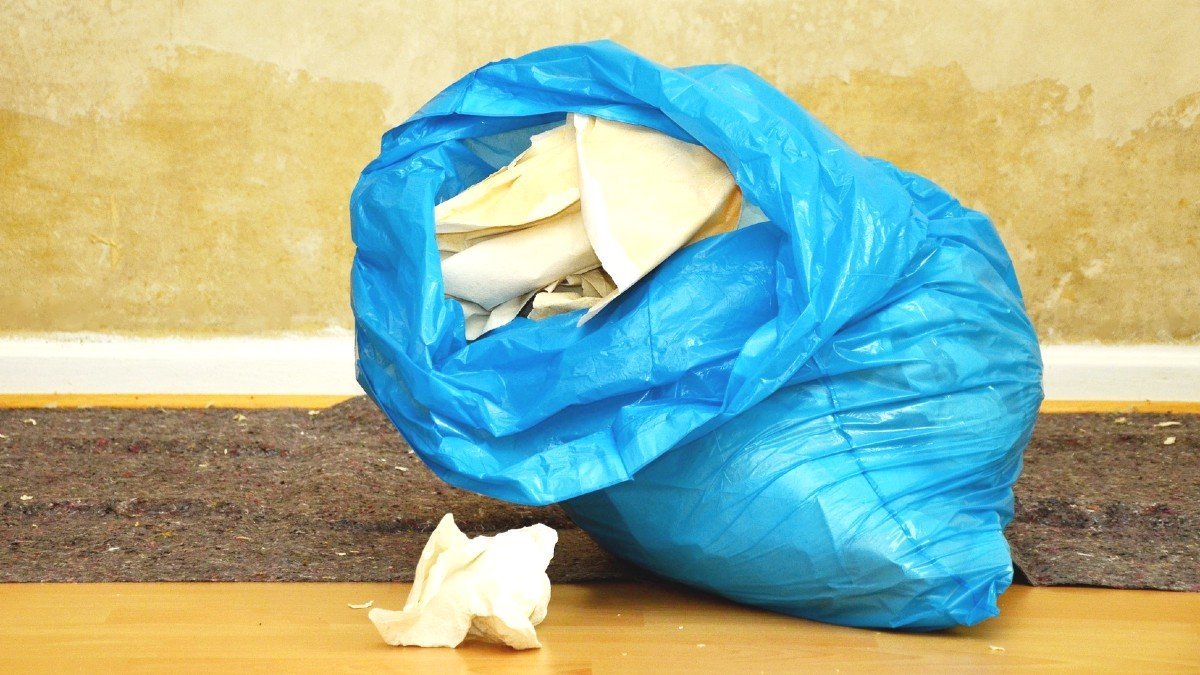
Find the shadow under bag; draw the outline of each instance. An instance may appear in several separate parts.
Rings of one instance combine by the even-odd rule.
[[[1002,530],[1013,515],[1012,489],[1042,396],[1040,351],[1008,256],[992,224],[926,179],[859,155],[798,105],[742,67],[665,68],[608,41],[557,47],[486,65],[456,82],[383,138],[381,155],[365,169],[350,201],[356,254],[351,275],[360,382],[426,463],[451,485],[520,504],[561,503],[575,521],[611,552],[661,575],[759,607],[839,624],[928,630],[978,622],[998,613],[996,599],[1011,583],[1012,565]],[[576,311],[535,322],[521,317],[473,342],[465,340],[462,308],[444,295],[433,208],[506,164],[528,146],[530,135],[562,123],[568,111],[639,125],[706,147],[728,165],[747,202],[762,211],[764,221],[684,247],[582,328]]]

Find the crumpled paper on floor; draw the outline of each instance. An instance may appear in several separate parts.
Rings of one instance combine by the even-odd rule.
[[[387,644],[429,647],[456,647],[470,636],[486,641],[506,644],[516,649],[540,648],[535,628],[545,618],[551,593],[550,582],[545,571],[551,559],[558,535],[551,527],[538,524],[489,536],[468,537],[458,529],[451,514],[446,514],[433,532],[420,557],[409,596],[402,610],[372,609],[368,615]]]

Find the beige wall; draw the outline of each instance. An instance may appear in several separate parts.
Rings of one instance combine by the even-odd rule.
[[[103,331],[143,334],[310,331],[349,326],[347,197],[359,171],[377,150],[378,136],[462,73],[486,61],[558,43],[608,36],[669,65],[732,61],[751,67],[800,101],[859,149],[925,174],[994,217],[1013,255],[1039,332],[1050,342],[1200,342],[1200,2],[866,2],[815,0],[810,2],[456,1],[327,3],[210,1],[0,2],[0,333]]]

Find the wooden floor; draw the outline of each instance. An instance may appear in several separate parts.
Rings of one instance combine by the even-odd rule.
[[[917,635],[837,627],[761,612],[672,587],[624,583],[555,586],[548,619],[538,630],[544,649],[525,652],[470,642],[456,650],[387,647],[362,611],[346,605],[374,600],[377,607],[398,608],[407,594],[407,584],[328,583],[149,584],[0,584],[0,673],[205,672],[523,672],[858,672],[863,670],[905,672],[1035,669],[1065,671],[1200,672],[1200,594],[1087,589],[1015,587],[1001,599],[1002,615],[979,626],[937,634]]]

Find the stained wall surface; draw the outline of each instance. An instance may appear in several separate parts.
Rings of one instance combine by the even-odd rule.
[[[994,218],[1015,260],[1033,319],[1047,342],[1200,342],[1200,8],[1200,2],[975,2],[813,0],[805,2],[678,0],[321,2],[207,0],[79,2],[1,0],[0,10],[0,334],[88,331],[151,335],[310,332],[349,327],[347,199],[359,170],[376,152],[379,136],[464,72],[484,62],[559,43],[607,37],[668,65],[731,61],[750,67],[805,105],[860,150],[926,175]]]

